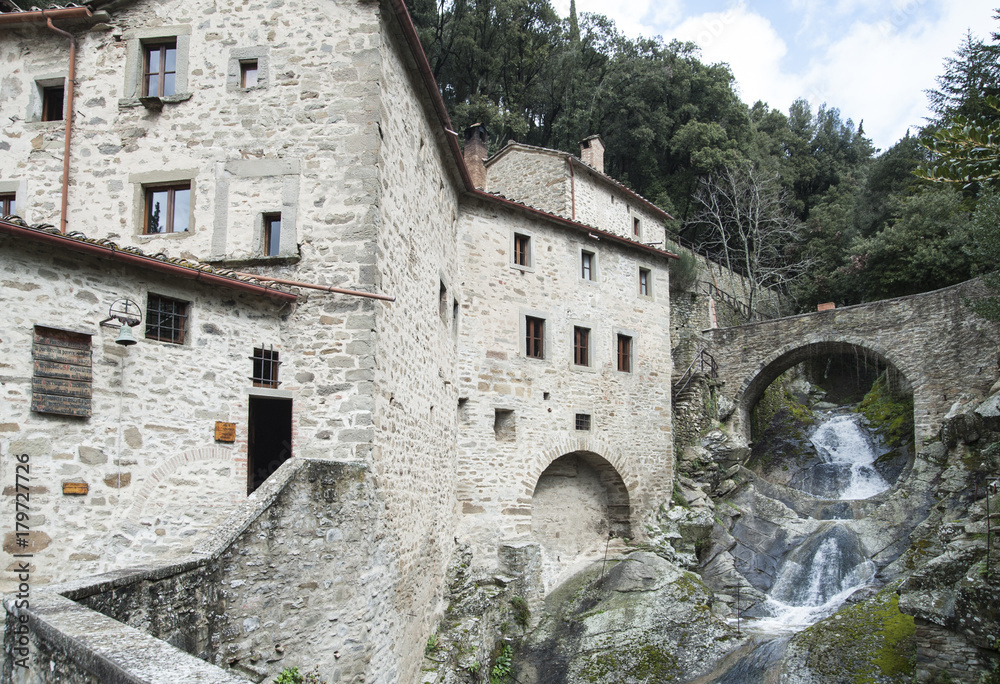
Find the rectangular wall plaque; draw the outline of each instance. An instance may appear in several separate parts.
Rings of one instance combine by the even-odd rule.
[[[233,443],[236,439],[236,423],[216,421],[215,426],[215,440],[221,442]]]
[[[63,485],[63,495],[87,495],[90,486],[85,482],[65,482]]]

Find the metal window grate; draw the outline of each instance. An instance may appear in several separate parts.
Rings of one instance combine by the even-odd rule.
[[[263,346],[255,348],[251,358],[253,365],[253,374],[251,378],[253,386],[276,389],[280,384],[278,379],[280,362],[279,353],[273,349],[273,345],[265,347]]]
[[[147,299],[145,338],[176,344],[184,344],[189,303],[150,293]]]
[[[575,429],[578,431],[590,431],[591,427],[591,414],[576,413],[575,418]]]

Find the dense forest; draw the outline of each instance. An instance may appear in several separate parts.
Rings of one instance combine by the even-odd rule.
[[[431,65],[457,130],[477,121],[488,126],[492,153],[510,140],[573,152],[582,138],[598,132],[607,144],[606,171],[675,216],[666,230],[748,274],[759,286],[783,289],[795,310],[813,310],[820,301],[850,304],[932,290],[996,269],[1000,253],[997,225],[1000,211],[995,195],[1000,114],[994,98],[1000,94],[1000,33],[982,41],[969,32],[937,77],[938,88],[927,93],[933,116],[915,136],[908,135],[885,151],[874,149],[861,123],[843,119],[836,107],[797,100],[786,113],[759,101],[750,107],[739,100],[728,64],[703,64],[695,44],[651,38],[629,39],[605,16],[577,12],[573,2],[569,18],[560,20],[548,0],[407,0]]]

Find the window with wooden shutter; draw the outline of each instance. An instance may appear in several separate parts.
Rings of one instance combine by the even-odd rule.
[[[32,348],[33,366],[31,410],[36,412],[81,417],[89,417],[92,413],[92,366],[91,335],[82,333],[35,325]]]

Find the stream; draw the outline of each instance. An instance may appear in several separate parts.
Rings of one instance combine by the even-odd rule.
[[[777,677],[776,669],[791,635],[836,612],[852,593],[868,584],[874,576],[876,566],[865,556],[862,543],[848,521],[832,520],[823,523],[783,559],[763,607],[769,616],[743,623],[744,629],[754,635],[748,645],[727,659],[712,674],[693,680],[690,684],[771,684]],[[888,489],[891,485],[873,468],[881,444],[863,425],[859,416],[838,409],[819,413],[819,420],[810,438],[822,461],[803,470],[791,485],[821,498],[847,500],[868,498]]]

